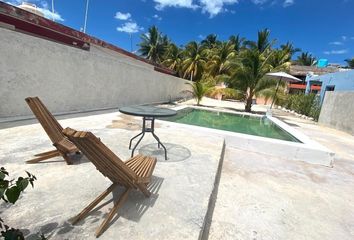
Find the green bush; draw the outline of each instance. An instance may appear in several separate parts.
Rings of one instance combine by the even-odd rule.
[[[309,116],[313,118],[317,121],[318,121],[320,115],[321,109],[320,99],[319,96],[316,96],[312,105],[311,112],[310,110]]]
[[[15,204],[21,195],[28,186],[30,184],[33,188],[34,186],[33,182],[37,179],[34,175],[26,171],[27,175],[26,177],[18,177],[17,180],[10,178],[9,173],[4,167],[0,167],[0,198],[7,204],[12,203],[10,204]],[[0,218],[0,239],[9,240],[26,240],[21,230],[11,227],[5,224],[4,220]],[[43,234],[39,234],[37,239],[46,240],[46,238]]]
[[[284,102],[283,107],[294,111],[300,114],[308,116],[313,118],[317,121],[318,120],[321,108],[320,105],[319,98],[317,95],[313,94],[307,94],[309,95],[301,94],[297,94],[295,95],[288,95],[288,99]]]

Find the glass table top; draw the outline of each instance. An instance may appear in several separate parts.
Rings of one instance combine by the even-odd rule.
[[[177,114],[177,111],[165,108],[156,107],[150,106],[126,106],[128,107],[123,107],[119,109],[120,112],[126,114],[135,116],[150,117],[166,117],[173,116]]]

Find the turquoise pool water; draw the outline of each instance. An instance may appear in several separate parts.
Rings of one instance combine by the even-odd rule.
[[[172,117],[165,118],[161,118],[161,120],[169,121],[179,123],[204,127],[240,133],[264,137],[294,142],[301,142],[290,134],[279,127],[267,118],[253,117],[253,116],[234,114],[214,111],[210,111],[192,108],[185,108],[178,111],[177,115]]]

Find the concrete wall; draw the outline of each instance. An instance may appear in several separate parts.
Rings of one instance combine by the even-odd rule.
[[[332,92],[326,92],[324,100],[322,106],[321,113],[319,119],[319,123],[324,125],[338,129],[349,133],[354,135],[354,91],[336,91]]]
[[[188,88],[185,80],[154,71],[153,66],[99,46],[91,45],[90,51],[85,51],[0,27],[0,118],[33,115],[24,100],[27,96],[39,96],[53,113],[60,113],[108,108],[116,108],[127,105],[167,101],[180,97],[182,91]]]
[[[326,92],[326,86],[335,86],[334,92],[335,91],[349,91],[354,90],[354,70],[348,70],[350,71],[345,71],[334,73],[318,76],[319,80],[322,81],[321,93],[320,94],[321,102],[323,102],[324,98],[327,93]]]

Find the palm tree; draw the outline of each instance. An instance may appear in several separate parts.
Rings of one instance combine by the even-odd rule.
[[[245,105],[245,112],[251,112],[252,102],[253,98],[256,94],[258,92],[266,88],[270,87],[270,82],[264,81],[263,78],[265,74],[271,71],[272,67],[270,63],[270,59],[272,55],[267,53],[269,46],[262,53],[257,49],[246,49],[240,53],[240,55],[237,69],[233,75],[229,80],[230,86],[238,90],[242,91],[244,95]]]
[[[238,35],[231,35],[229,38],[229,42],[234,45],[234,50],[238,53],[242,48],[243,44],[245,40],[245,38],[241,37]]]
[[[236,67],[234,72],[227,82],[229,82],[229,86],[243,92],[243,98],[245,101],[245,111],[250,112],[251,110],[253,97],[263,90],[271,87],[275,85],[275,81],[268,81],[263,77],[274,68],[283,68],[289,65],[289,53],[279,50],[273,50],[271,49],[275,42],[275,40],[270,40],[270,32],[267,28],[258,32],[258,37],[257,41],[245,41],[244,44],[247,48],[243,49],[239,54],[236,63],[235,61]]]
[[[170,43],[167,48],[165,53],[164,60],[162,63],[162,64],[170,69],[175,71],[178,72],[180,71],[182,59],[182,50],[175,45],[176,44]]]
[[[219,44],[220,44],[220,41],[217,40],[217,35],[215,34],[209,34],[205,39],[201,41],[201,45],[205,48],[211,49],[215,47]]]
[[[206,51],[201,45],[194,41],[192,41],[185,47],[184,54],[184,60],[182,63],[182,67],[183,77],[189,79],[193,81],[197,81],[201,79],[206,63]]]
[[[186,83],[192,86],[192,91],[190,91],[197,102],[197,106],[198,104],[199,106],[202,99],[211,89],[209,86],[202,82],[195,82],[191,83]]]
[[[291,54],[289,50],[287,49],[279,50],[281,49],[277,49],[272,51],[272,55],[269,60],[269,62],[274,69],[272,70],[275,71],[283,71],[288,72],[290,68],[291,62]]]
[[[316,64],[317,62],[316,58],[312,56],[313,55],[307,52],[302,52],[300,56],[299,55],[296,61],[297,64],[299,65],[308,66],[312,66]]]
[[[296,53],[301,51],[301,49],[299,48],[294,47],[292,43],[291,42],[287,42],[286,44],[281,45],[281,49],[284,51],[289,53],[290,54],[290,58]]]
[[[275,42],[275,40],[270,41],[269,36],[270,38],[270,30],[268,29],[263,29],[265,30],[258,31],[258,38],[256,42],[252,41],[245,41],[244,44],[250,48],[252,49],[256,49],[260,52],[262,53],[263,52],[266,50],[270,50],[270,49]]]
[[[169,39],[167,35],[162,35],[161,33],[161,43],[162,45],[167,47],[168,46],[171,44],[171,40]]]
[[[354,69],[354,57],[352,59],[348,59],[344,60],[347,62],[348,67]]]
[[[153,26],[149,28],[148,33],[144,34],[141,35],[141,40],[143,41],[139,44],[140,48],[138,51],[142,54],[141,55],[152,61],[156,63],[160,63],[165,52],[166,46],[167,41],[168,43],[168,39],[166,36],[162,36],[162,35],[158,30],[156,26]]]
[[[230,42],[222,42],[218,48],[215,48],[210,51],[210,59],[207,64],[207,68],[209,75],[215,78],[215,77],[223,75],[231,75],[232,63],[236,55],[236,53],[234,49],[234,45]]]

